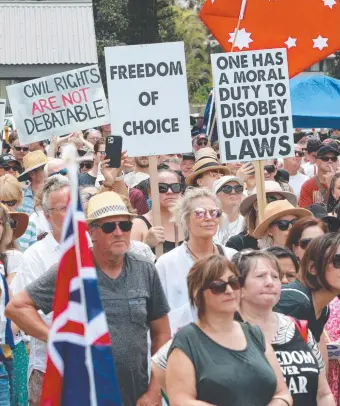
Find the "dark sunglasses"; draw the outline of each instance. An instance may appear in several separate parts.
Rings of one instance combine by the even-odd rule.
[[[319,158],[324,162],[330,162],[330,161],[334,163],[337,162],[338,158],[335,156],[324,156]]]
[[[270,225],[277,225],[279,229],[279,230],[284,231],[288,230],[289,227],[295,224],[298,220],[299,219],[294,219],[292,220],[281,220],[275,221]]]
[[[243,186],[239,185],[232,186],[230,185],[223,185],[218,191],[217,193],[222,192],[226,194],[230,194],[234,191],[237,194],[242,194],[244,190]]]
[[[13,207],[19,202],[16,200],[11,200],[9,201],[1,201],[1,203],[9,207]]]
[[[9,221],[10,226],[12,230],[15,230],[16,229],[18,225],[18,221],[12,218],[10,218]]]
[[[102,229],[102,230],[105,234],[109,234],[113,233],[116,229],[118,226],[122,232],[126,232],[131,231],[133,224],[131,221],[118,221],[116,222],[108,222],[104,223],[100,226],[101,225],[95,224],[91,225],[91,227],[98,228]]]
[[[176,194],[181,192],[182,187],[180,183],[166,184],[168,183],[160,183],[158,184],[159,188],[159,193],[167,193],[169,189],[173,192],[171,193],[176,193]]]
[[[283,197],[279,198],[275,197],[277,196],[271,195],[267,195],[266,197],[267,203],[269,203],[280,200],[284,200]]]
[[[14,147],[16,151],[21,152],[19,151],[27,152],[29,151],[29,147],[20,147],[16,146]]]
[[[197,145],[200,146],[207,146],[208,142],[207,141],[203,141],[201,142],[197,142]]]
[[[230,279],[229,278],[228,282],[222,281],[216,281],[211,283],[208,287],[214,295],[224,294],[226,290],[228,285],[235,291],[235,290],[239,290],[241,287],[240,281],[238,277],[234,277]]]
[[[209,213],[209,216],[214,219],[221,217],[223,211],[218,208],[216,208],[208,210],[204,208],[197,208],[193,210],[193,212],[198,219],[203,219],[207,218],[207,214]]]
[[[339,269],[340,269],[340,254],[336,254],[332,259],[332,263],[334,267],[334,268]]]
[[[274,173],[276,169],[277,168],[273,165],[266,165],[265,164],[264,169],[267,173]]]
[[[312,240],[312,238],[307,238],[299,240],[298,244],[301,249],[305,250],[308,246],[309,244]]]
[[[78,150],[78,155],[80,156],[84,156],[86,153],[86,151],[84,150]]]
[[[60,174],[61,175],[65,176],[69,173],[68,172],[66,168],[62,169],[60,171],[54,172],[49,175],[49,177]]]
[[[5,166],[1,168],[3,169],[7,172],[13,170],[11,171],[18,172],[19,172],[21,168],[19,166],[15,165],[16,166]]]
[[[300,151],[295,151],[295,157],[302,157],[300,158],[304,157],[304,152]]]
[[[85,162],[79,164],[80,169],[84,168],[89,169],[91,169],[93,167],[93,163],[86,162],[84,163]]]

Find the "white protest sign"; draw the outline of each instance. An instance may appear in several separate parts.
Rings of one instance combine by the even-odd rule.
[[[2,154],[2,142],[3,138],[4,122],[5,115],[6,99],[0,99],[0,154]]]
[[[109,123],[109,116],[108,107],[97,64],[86,67],[69,71],[9,86],[7,90],[20,141],[25,144],[66,134]]]
[[[106,68],[112,134],[123,136],[123,148],[127,150],[129,156],[148,156],[186,152],[192,150],[191,141],[190,122],[184,47],[183,42],[168,43],[105,48]]]
[[[285,49],[272,49],[248,52],[236,52],[211,55],[217,118],[217,125],[222,163],[270,159],[275,158],[286,158],[294,155],[294,145],[289,80],[286,51]]]

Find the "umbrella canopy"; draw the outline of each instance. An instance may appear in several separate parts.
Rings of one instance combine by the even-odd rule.
[[[295,128],[336,128],[340,129],[340,81],[330,77],[322,75],[298,77],[291,79],[290,85],[293,120],[293,124]]]

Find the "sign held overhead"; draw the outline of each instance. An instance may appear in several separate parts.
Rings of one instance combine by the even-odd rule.
[[[217,124],[220,146],[222,163],[290,157],[294,155],[294,145],[289,82],[286,49],[272,49],[259,51],[216,54],[211,54],[217,117]]]
[[[123,136],[123,144],[130,157],[139,156],[147,156],[185,152],[191,149],[190,124],[184,46],[182,42],[172,43],[154,44],[105,48],[106,69],[112,133]]]
[[[109,123],[109,113],[106,99],[97,65],[85,67],[9,86],[7,90],[19,137],[22,143],[28,143],[66,134],[72,132]]]

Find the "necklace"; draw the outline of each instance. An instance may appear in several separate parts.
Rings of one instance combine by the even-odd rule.
[[[195,258],[198,260],[202,259],[200,258],[190,249],[189,244],[190,243],[186,243],[186,246],[187,250],[194,261],[195,263],[195,261],[194,257]],[[216,250],[215,245],[213,242],[213,250],[211,254],[214,254]]]

